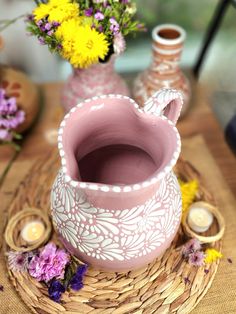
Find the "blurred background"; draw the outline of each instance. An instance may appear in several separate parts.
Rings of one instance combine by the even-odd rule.
[[[173,23],[178,24],[184,28],[187,32],[187,38],[182,58],[182,66],[185,68],[193,68],[201,48],[205,32],[214,13],[218,1],[214,0],[200,0],[196,1],[182,0],[175,1],[171,0],[136,0],[139,18],[146,23],[148,30],[146,33],[138,34],[135,38],[131,37],[128,39],[126,52],[117,60],[116,67],[119,72],[124,73],[141,71],[149,65],[151,57],[151,29],[158,24],[165,23]],[[70,65],[60,59],[55,55],[51,55],[48,51],[47,47],[40,46],[36,39],[31,37],[26,34],[25,26],[22,19],[1,33],[4,38],[5,46],[0,55],[0,61],[9,64],[19,67],[28,73],[36,82],[55,81],[64,80],[69,74],[71,70]],[[234,92],[236,85],[236,60],[235,56],[236,48],[236,9],[231,5],[226,12],[221,26],[209,50],[200,74],[199,81],[208,84],[215,91]],[[35,5],[33,0],[0,0],[0,19],[5,19],[12,18],[31,11]],[[218,112],[216,103],[214,112]]]

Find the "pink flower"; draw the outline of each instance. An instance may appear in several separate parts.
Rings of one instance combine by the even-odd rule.
[[[199,267],[204,265],[204,261],[205,255],[202,251],[197,251],[189,255],[189,261],[188,259],[189,264],[194,265],[192,266],[197,266]]]
[[[183,246],[182,253],[184,257],[188,257],[190,254],[200,250],[201,249],[201,245],[200,241],[194,238],[190,240]]]
[[[121,32],[120,32],[114,36],[114,40],[113,44],[114,52],[119,55],[120,54],[125,51],[126,47],[126,43],[123,36]]]
[[[56,245],[52,243],[48,243],[43,249],[38,256],[34,256],[29,265],[29,272],[31,276],[35,278],[39,281],[45,281],[47,282],[54,278],[60,279],[64,278],[65,267],[68,263],[70,259],[69,255],[62,249],[57,249]]]

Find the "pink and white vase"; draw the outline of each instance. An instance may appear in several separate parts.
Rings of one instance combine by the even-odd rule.
[[[188,80],[181,70],[179,65],[187,32],[182,27],[172,24],[163,24],[154,28],[152,32],[153,45],[152,46],[153,56],[149,68],[139,75],[135,81],[133,91],[134,97],[140,106],[143,106],[144,102],[158,90],[162,88],[172,88],[181,91],[184,99],[184,105],[180,116],[184,115],[188,107],[191,94],[190,85]]]
[[[72,108],[82,101],[91,97],[114,93],[115,94],[119,94],[129,96],[130,94],[129,90],[125,82],[120,75],[115,72],[114,68],[115,56],[112,56],[107,63],[100,63],[93,65],[86,69],[73,69],[73,73],[68,79],[64,86],[62,94],[62,104],[66,112],[67,112]]]
[[[181,148],[180,136],[175,126],[182,107],[182,99],[180,93],[174,90],[162,90],[151,97],[142,109],[130,98],[122,95],[112,95],[95,97],[79,104],[66,115],[59,128],[58,146],[61,158],[61,167],[53,185],[51,195],[51,205],[53,222],[58,233],[66,248],[80,259],[97,268],[116,271],[120,271],[139,268],[147,264],[165,251],[170,245],[179,227],[181,216],[181,195],[179,185],[173,170],[179,156]]]

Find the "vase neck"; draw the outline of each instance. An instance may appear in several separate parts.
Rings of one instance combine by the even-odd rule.
[[[152,44],[153,52],[153,56],[151,68],[155,71],[161,72],[165,74],[171,73],[174,71],[178,70],[180,60],[183,48],[185,37],[185,31],[181,28],[175,25],[165,24],[154,28],[152,35],[153,39],[153,46]]]

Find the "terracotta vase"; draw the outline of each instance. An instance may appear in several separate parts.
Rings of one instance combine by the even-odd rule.
[[[29,129],[35,120],[39,111],[39,92],[37,87],[25,74],[20,71],[18,71],[6,66],[1,66],[1,71],[0,84],[6,91],[7,97],[16,97],[17,107],[25,112],[25,120],[15,131],[19,133],[22,133]]]
[[[119,94],[129,96],[130,94],[129,90],[124,80],[115,72],[114,67],[115,58],[113,55],[107,63],[99,63],[92,66],[86,69],[73,69],[73,72],[65,84],[63,91],[62,100],[62,104],[66,111],[68,111],[75,106],[80,102],[86,99],[94,96],[98,96],[106,94]]]
[[[184,29],[176,25],[170,24],[164,24],[154,28],[152,32],[153,46],[152,44],[153,56],[152,61],[149,68],[138,76],[134,83],[133,95],[141,107],[147,99],[155,92],[161,88],[170,88],[182,91],[184,99],[184,106],[181,115],[184,115],[188,106],[191,92],[188,80],[180,69],[179,64],[186,35]]]
[[[179,156],[181,144],[179,134],[175,126],[181,110],[182,104],[181,93],[170,90],[162,90],[151,97],[142,109],[129,97],[118,95],[111,95],[91,98],[73,108],[65,117],[61,124],[59,131],[58,144],[62,166],[54,183],[51,194],[51,206],[54,225],[62,241],[69,251],[85,262],[97,268],[116,271],[140,268],[150,262],[165,251],[171,243],[179,227],[181,215],[181,195],[178,182],[173,172],[173,168]]]

